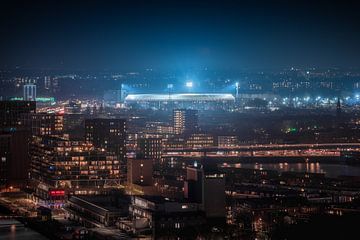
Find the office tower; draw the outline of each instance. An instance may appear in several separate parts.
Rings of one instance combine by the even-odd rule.
[[[63,130],[64,124],[64,115],[62,114],[48,113],[36,113],[32,114],[28,114],[24,121],[26,125],[30,128],[33,135],[57,135],[62,133],[64,129]]]
[[[31,114],[35,113],[36,105],[34,101],[0,101],[0,126],[1,146],[0,148],[1,174],[2,183],[9,187],[22,187],[26,185],[28,177],[29,167],[29,155],[28,146],[30,135],[31,135],[30,128],[26,126],[23,120]]]
[[[189,133],[196,131],[198,127],[198,112],[197,110],[185,109],[174,109],[173,112],[173,125],[174,133],[177,134],[181,134],[191,132]]]
[[[126,136],[126,120],[122,119],[113,119],[97,118],[95,119],[85,119],[85,140],[93,143],[95,147],[102,149],[112,154],[116,155],[122,166],[123,174],[126,170],[126,150],[125,146]]]
[[[162,151],[162,142],[161,138],[143,138],[138,140],[138,146],[140,155],[144,157],[146,159],[156,160],[160,160],[161,159]]]
[[[217,145],[220,147],[234,147],[238,146],[239,142],[238,137],[236,136],[231,135],[229,136],[218,136],[218,140]]]
[[[11,136],[8,134],[0,134],[0,188],[6,188],[8,180],[8,164],[10,161],[11,155],[11,151],[10,147],[11,143]]]
[[[191,148],[198,148],[209,147],[214,146],[214,139],[212,135],[211,134],[203,133],[193,133],[187,138],[186,143],[186,147]]]
[[[60,86],[59,79],[60,78],[55,77],[51,78],[51,85],[50,89],[52,93],[58,93],[60,90]]]
[[[213,173],[206,173],[204,179],[204,191],[203,189],[204,196],[203,207],[207,217],[212,218],[225,218],[226,214],[225,207],[225,178],[223,174]]]
[[[147,159],[141,159],[136,158],[132,159],[128,159],[127,164],[127,179],[128,185],[129,185],[152,186],[153,182],[153,162]]]
[[[0,101],[0,128],[6,128],[23,126],[24,124],[22,121],[25,115],[33,113],[37,112],[36,111],[36,106],[35,102],[31,101]]]
[[[28,176],[30,168],[29,165],[29,147],[28,143],[30,136],[30,131],[23,129],[10,128],[4,130],[0,132],[0,186],[5,187],[14,187],[19,188],[23,187],[27,185]]]
[[[36,101],[36,85],[34,84],[25,84],[23,88],[23,100],[28,101]]]
[[[86,141],[89,141],[93,143],[95,147],[102,148],[109,152],[114,153],[124,159],[126,153],[125,149],[126,131],[126,121],[123,119],[113,119],[97,118],[95,119],[85,119],[85,135]]]
[[[50,90],[51,86],[51,77],[49,76],[45,76],[44,79],[44,87],[46,90]]]
[[[224,175],[204,170],[203,166],[199,166],[195,163],[194,166],[187,167],[187,173],[186,180],[184,183],[184,197],[191,202],[195,202],[200,204],[207,217],[212,218],[225,218],[225,182]]]
[[[50,136],[34,136],[30,145],[31,167],[31,183],[35,190],[35,194],[38,199],[46,204],[52,205],[61,204],[64,202],[66,194],[98,194],[106,192],[107,187],[115,186],[119,184],[120,174],[120,163],[117,157],[95,148],[91,143],[82,141],[73,141],[58,137]]]

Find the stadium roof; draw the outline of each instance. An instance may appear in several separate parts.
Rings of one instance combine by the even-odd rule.
[[[183,94],[133,94],[129,94],[125,99],[125,101],[134,101],[136,102],[143,101],[147,102],[152,101],[235,101],[235,97],[231,94],[213,93],[185,93]]]

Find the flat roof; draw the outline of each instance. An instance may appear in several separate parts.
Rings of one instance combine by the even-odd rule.
[[[125,101],[137,101],[135,102],[142,101],[148,102],[151,101],[235,101],[235,97],[231,94],[221,93],[181,93],[179,94],[129,94],[125,99]]]
[[[146,200],[152,202],[156,204],[161,204],[167,202],[174,202],[173,200],[165,197],[159,196],[155,196],[155,195],[153,196],[145,195],[142,195],[138,196],[133,196],[136,198]]]
[[[87,195],[80,195],[78,196],[72,196],[67,200],[71,203],[76,204],[81,207],[98,213],[100,214],[104,214],[107,212],[121,212],[124,210],[113,204],[118,201],[124,204],[126,202],[130,202],[130,200],[127,200],[127,196],[120,196],[98,195],[93,195],[95,196]],[[118,197],[118,199],[117,200],[114,198]]]

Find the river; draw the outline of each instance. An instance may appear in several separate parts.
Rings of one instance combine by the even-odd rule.
[[[47,240],[47,238],[36,232],[26,227],[20,222],[13,219],[0,219],[0,239],[3,240],[23,240],[27,239],[32,240]]]

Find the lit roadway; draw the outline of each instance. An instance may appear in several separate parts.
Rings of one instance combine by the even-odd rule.
[[[340,156],[340,151],[360,151],[360,143],[324,143],[320,144],[266,144],[242,145],[231,147],[214,147],[192,148],[187,148],[167,149],[163,150],[163,156],[166,157],[176,156],[191,157],[264,157],[277,157],[275,156],[284,157],[309,157],[316,156],[323,157],[328,156],[335,157]]]
[[[317,193],[321,192],[322,193],[326,193],[334,195],[343,195],[355,197],[355,196],[359,196],[359,192],[357,188],[351,189],[346,189],[338,188],[331,186],[325,186],[313,187],[301,186],[281,185],[270,184],[250,183],[241,183],[241,185],[253,187],[267,188],[273,190],[281,189],[288,190],[293,190],[301,192],[312,193]]]

